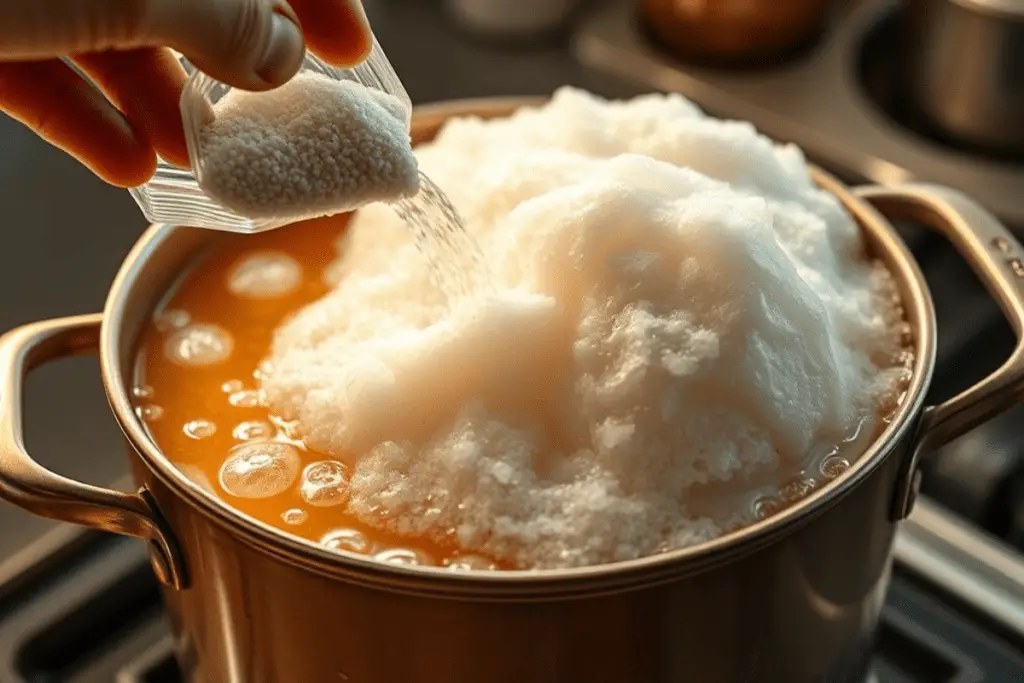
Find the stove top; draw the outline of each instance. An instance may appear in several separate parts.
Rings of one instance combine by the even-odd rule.
[[[901,57],[899,0],[849,0],[834,26],[811,51],[788,63],[752,70],[707,69],[680,63],[649,41],[634,16],[635,0],[610,0],[583,21],[575,37],[574,48],[578,59],[585,65],[652,89],[682,93],[716,116],[749,120],[768,136],[798,144],[813,160],[843,176],[884,184],[916,180],[952,185],[974,197],[1012,226],[1024,227],[1024,158],[998,158],[954,148],[905,108],[906,97],[900,84]]]

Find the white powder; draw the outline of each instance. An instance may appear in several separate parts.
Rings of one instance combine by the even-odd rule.
[[[297,218],[349,211],[370,202],[393,200],[416,194],[418,187],[417,165],[405,125],[402,104],[392,96],[351,81],[337,81],[319,74],[305,71],[275,90],[259,94],[234,89],[214,106],[215,118],[200,131],[201,162],[199,178],[203,191],[229,209],[251,218]]]
[[[402,223],[386,208],[369,207],[358,214],[329,275],[338,287],[282,325],[276,336],[264,385],[273,410],[297,421],[308,444],[351,467],[348,510],[363,520],[410,536],[453,537],[467,553],[481,553],[535,568],[578,566],[627,559],[706,540],[754,519],[753,496],[774,491],[859,429],[870,438],[878,412],[896,396],[909,371],[899,362],[901,321],[890,274],[865,260],[859,230],[834,197],[814,187],[799,149],[771,144],[748,124],[710,119],[678,96],[645,96],[626,103],[608,103],[578,90],[563,89],[543,108],[522,110],[505,121],[455,120],[417,153],[422,170],[449,194],[495,274],[499,290],[446,304]]]

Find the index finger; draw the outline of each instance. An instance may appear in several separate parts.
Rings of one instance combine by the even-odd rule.
[[[346,67],[355,66],[367,57],[372,48],[372,34],[361,0],[290,0],[290,4],[301,21],[307,47],[333,66]]]

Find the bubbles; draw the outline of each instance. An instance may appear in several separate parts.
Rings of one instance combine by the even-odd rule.
[[[147,385],[141,385],[133,387],[132,394],[135,398],[144,399],[148,399],[153,397],[155,393],[153,388]]]
[[[784,505],[780,500],[772,496],[765,496],[756,500],[753,504],[752,509],[754,516],[757,520],[764,520],[774,515],[783,509]]]
[[[303,524],[308,518],[307,512],[298,508],[292,508],[282,513],[281,518],[284,523],[290,525],[295,526]]]
[[[183,430],[186,435],[193,439],[200,440],[212,437],[216,432],[216,424],[210,421],[203,419],[197,419],[188,422],[184,425]]]
[[[296,448],[288,444],[273,442],[260,441],[241,444],[231,449],[229,456],[220,469],[220,484],[228,494],[241,498],[268,498],[282,493],[292,485],[298,475],[300,464],[300,455]]]
[[[228,399],[230,404],[236,407],[247,408],[253,408],[258,407],[261,403],[261,396],[259,391],[255,390],[243,390],[231,394]]]
[[[136,408],[136,415],[142,420],[148,422],[152,422],[160,419],[164,415],[164,410],[161,406],[154,404],[146,404]]]
[[[228,275],[228,289],[237,296],[264,299],[284,296],[296,290],[302,282],[302,268],[296,260],[286,254],[278,252],[263,252],[250,255],[237,264]]]
[[[226,360],[231,354],[234,346],[232,338],[228,332],[217,326],[205,324],[194,324],[179,330],[169,337],[165,345],[165,355],[172,361],[182,365],[194,367],[203,367],[217,364]]]
[[[342,463],[331,460],[326,460],[313,463],[307,466],[303,472],[300,490],[303,499],[310,505],[317,507],[329,507],[342,504],[347,500],[349,491],[345,467]]]
[[[155,328],[162,333],[170,332],[184,328],[191,322],[191,318],[190,314],[183,310],[169,309],[155,315],[153,320]]]
[[[792,505],[806,498],[815,488],[815,480],[804,477],[799,477],[785,484],[780,490],[780,497],[785,505]]]
[[[831,456],[822,462],[820,468],[821,474],[828,480],[833,480],[845,473],[850,467],[850,463],[847,459],[840,456]]]
[[[221,389],[224,393],[231,394],[244,390],[244,383],[240,380],[232,380],[225,382],[221,385]]]
[[[346,551],[361,554],[369,554],[373,549],[373,543],[367,536],[358,530],[354,529],[336,529],[327,533],[321,538],[320,543],[326,547],[332,550]]]
[[[271,438],[275,433],[275,428],[269,422],[257,420],[255,421],[244,421],[235,426],[233,433],[234,438],[241,441],[248,441]]]
[[[457,571],[467,571],[471,570],[478,571],[492,571],[499,568],[494,562],[487,558],[482,556],[469,554],[459,555],[448,560],[444,565],[448,568]]]
[[[254,378],[259,381],[262,381],[268,377],[273,370],[273,364],[268,360],[263,360],[252,374]]]
[[[374,555],[374,559],[386,563],[407,566],[431,566],[435,564],[432,559],[424,553],[416,550],[405,548],[394,548],[382,551]]]

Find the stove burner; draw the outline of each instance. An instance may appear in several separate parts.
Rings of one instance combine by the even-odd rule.
[[[924,140],[942,145],[977,157],[990,159],[1020,166],[1019,172],[1024,174],[1024,154],[1012,150],[975,147],[947,136],[912,105],[908,92],[905,51],[902,37],[905,33],[903,9],[887,13],[867,30],[859,51],[858,64],[859,78],[869,101],[901,126]]]

